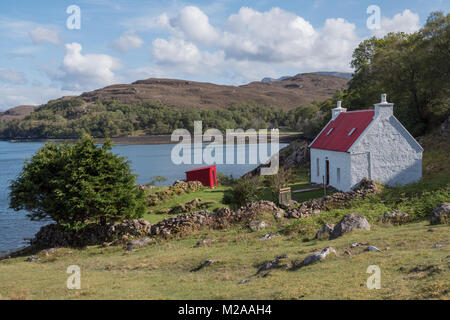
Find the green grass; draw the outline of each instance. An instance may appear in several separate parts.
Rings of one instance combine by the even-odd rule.
[[[164,209],[169,209],[180,204],[183,204],[192,200],[196,198],[200,198],[204,201],[214,201],[214,204],[210,205],[205,209],[212,211],[219,207],[226,207],[228,206],[222,202],[224,194],[230,187],[220,185],[213,189],[207,188],[203,188],[202,190],[178,195],[170,199],[163,201],[158,205],[149,207],[152,213],[149,213],[144,216],[144,219],[148,220],[152,224],[167,218],[171,216],[167,214],[154,214],[157,212]],[[162,188],[162,187],[152,189],[153,192]]]
[[[430,227],[425,221],[398,227],[388,226],[373,226],[371,231],[354,232],[332,241],[314,241],[303,242],[300,234],[286,235],[264,241],[258,240],[265,232],[250,233],[238,227],[225,231],[205,231],[184,238],[158,242],[138,250],[134,253],[127,253],[120,247],[89,247],[83,250],[59,249],[56,254],[48,256],[39,253],[41,260],[36,262],[24,262],[25,257],[21,257],[0,261],[0,296],[6,299],[314,299],[449,299],[450,276],[449,264],[450,246],[432,248],[433,244],[449,241],[450,225],[433,226],[434,232],[427,232]],[[310,253],[330,245],[336,248],[338,256],[332,256],[321,262],[295,271],[276,269],[269,277],[257,279],[247,284],[237,284],[244,279],[255,278],[254,274],[262,263],[282,254],[288,254],[287,263],[297,259],[303,259]],[[74,264],[81,267],[81,290],[66,290],[67,267]],[[381,290],[369,290],[366,286],[366,281],[369,276],[366,272],[368,265],[378,265],[381,269]],[[381,249],[378,253],[364,252],[360,249],[352,249],[352,257],[343,253],[354,242],[367,242]],[[193,248],[194,243],[204,237],[217,239],[210,247]],[[215,259],[219,262],[197,272],[189,271],[207,259]],[[270,226],[275,230],[278,226]]]

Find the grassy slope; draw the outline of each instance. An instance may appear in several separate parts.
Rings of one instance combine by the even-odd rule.
[[[268,230],[252,233],[244,230],[239,226],[223,231],[203,231],[184,238],[158,242],[128,254],[120,247],[90,247],[84,250],[59,249],[57,253],[46,257],[43,253],[39,253],[41,260],[37,262],[24,262],[26,256],[0,261],[0,294],[3,298],[58,299],[98,299],[102,298],[121,299],[140,298],[159,299],[328,299],[409,299],[450,298],[450,246],[432,247],[436,243],[449,242],[450,225],[429,226],[422,218],[438,203],[450,199],[450,145],[447,138],[431,136],[425,139],[424,178],[421,182],[400,188],[386,188],[379,194],[366,199],[351,201],[346,208],[337,208],[308,219],[275,221],[270,217],[263,218],[269,225]],[[338,256],[296,271],[276,269],[269,277],[257,279],[249,283],[239,285],[238,281],[252,277],[261,263],[282,254],[289,254],[288,262],[306,257],[309,253],[330,245],[337,249]],[[322,241],[310,240],[322,222],[334,222],[347,213],[356,211],[366,215],[373,226],[371,231],[352,232],[332,241]],[[377,217],[389,209],[400,209],[409,213],[417,221],[403,226],[379,225]],[[82,268],[82,289],[70,291],[65,288],[66,268],[73,263]],[[381,290],[368,290],[365,284],[369,275],[365,271],[369,265],[378,265],[381,269]],[[352,257],[343,253],[354,242],[370,243],[384,251],[376,253],[363,252],[359,249],[352,249]],[[189,271],[207,259],[220,260],[215,264],[195,273]],[[192,248],[197,241],[205,237],[217,239],[210,247]],[[279,237],[264,241],[258,239],[267,232],[280,233]],[[221,194],[203,191],[203,200],[208,200]],[[193,193],[181,201],[173,200],[179,203],[197,194]]]

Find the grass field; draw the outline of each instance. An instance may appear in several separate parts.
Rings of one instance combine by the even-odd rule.
[[[432,249],[433,244],[449,241],[450,226],[444,225],[432,227],[433,232],[427,232],[430,228],[425,221],[398,227],[386,226],[375,226],[371,232],[355,232],[332,241],[303,241],[300,235],[281,236],[260,242],[261,232],[252,233],[236,228],[225,231],[204,232],[182,239],[154,243],[133,253],[126,253],[121,247],[90,247],[84,250],[60,249],[52,256],[39,255],[42,260],[35,262],[24,262],[25,256],[0,262],[0,294],[3,299],[432,299],[450,299],[450,245]],[[331,256],[324,261],[295,271],[276,269],[267,278],[255,278],[259,265],[282,254],[289,254],[288,262],[297,259],[302,259],[312,251],[319,250],[329,245],[336,248],[339,256]],[[81,290],[70,290],[66,289],[67,267],[74,264],[81,267]],[[366,271],[369,265],[378,265],[381,270],[381,290],[370,290],[365,286],[369,275]],[[380,248],[383,252],[362,252],[362,249],[352,250],[352,257],[344,253],[352,242],[367,242]],[[217,239],[210,247],[193,248],[194,243],[204,237]],[[219,261],[197,272],[189,271],[209,258]],[[242,279],[256,279],[246,284],[238,284]]]
[[[7,299],[450,299],[450,245],[434,246],[439,243],[450,243],[450,225],[429,226],[426,215],[441,202],[450,201],[450,145],[447,138],[434,135],[425,138],[423,180],[407,186],[392,188],[383,188],[380,193],[366,198],[350,201],[346,206],[323,211],[319,215],[304,219],[282,219],[278,221],[270,216],[263,217],[268,226],[265,230],[250,232],[238,224],[227,230],[203,230],[185,237],[168,240],[156,240],[149,245],[130,253],[120,246],[112,247],[91,246],[84,249],[61,248],[47,256],[44,252],[38,252],[39,261],[25,262],[29,254],[0,261],[0,298]],[[370,231],[352,232],[334,240],[319,241],[312,239],[315,233],[325,221],[335,223],[343,216],[352,212],[358,212],[367,217],[372,227]],[[284,264],[288,266],[295,260],[302,260],[310,253],[332,245],[337,250],[337,256],[332,255],[323,261],[294,271],[287,268],[274,269],[270,275],[259,279],[255,274],[261,264],[283,254],[289,255]],[[228,187],[221,187],[182,195],[161,204],[160,208],[172,206],[198,197],[216,202],[213,206],[222,205],[221,200]],[[377,217],[392,209],[404,210],[413,218],[413,222],[406,225],[396,226],[380,223]],[[68,265],[78,265],[81,269],[81,290],[70,290],[66,289],[67,269]],[[371,275],[365,272],[370,265],[378,265],[381,271],[381,289],[369,290],[366,285],[367,278]],[[382,252],[365,252],[359,247],[351,249],[351,256],[345,253],[353,242],[375,245]],[[292,187],[300,189],[307,187],[307,171],[298,172],[298,178]],[[197,272],[189,271],[207,260],[217,260],[217,262]],[[209,246],[194,248],[195,243],[204,238],[215,239]],[[153,223],[162,219],[164,215],[151,214],[144,217]],[[267,233],[278,235],[270,240],[259,240]],[[253,279],[250,283],[238,284],[243,279]]]

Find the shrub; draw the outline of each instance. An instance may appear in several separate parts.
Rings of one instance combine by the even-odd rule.
[[[263,190],[260,187],[258,178],[242,178],[235,181],[232,186],[230,191],[225,194],[223,201],[226,203],[231,204],[237,207],[243,206],[250,202],[257,201],[261,199],[263,194]]]
[[[231,186],[236,181],[231,174],[230,176],[229,176],[223,173],[219,172],[218,171],[217,176],[218,184],[225,186]]]
[[[102,146],[96,146],[93,138],[86,135],[75,144],[52,144],[48,143],[37,152],[31,159],[27,160],[18,178],[12,181],[10,187],[10,207],[16,210],[30,210],[28,217],[33,220],[39,220],[50,218],[60,225],[70,229],[79,229],[90,223],[99,223],[104,225],[110,222],[125,219],[132,219],[141,217],[145,211],[144,193],[136,188],[135,183],[136,176],[132,175],[129,164],[124,157],[120,157],[109,151],[113,144],[108,138]]]
[[[280,170],[278,170],[277,174],[271,175],[265,177],[265,183],[269,188],[271,192],[273,202],[278,202],[278,198],[279,190],[284,187],[288,187],[290,181],[291,183],[293,178],[293,173],[291,169],[290,168],[286,169],[281,167]]]

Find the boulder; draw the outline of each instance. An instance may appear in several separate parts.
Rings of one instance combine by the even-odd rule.
[[[384,216],[382,216],[381,220],[383,223],[402,224],[406,223],[411,221],[411,220],[408,214],[404,212],[397,210],[393,210],[395,211],[389,211],[384,214]]]
[[[192,272],[196,272],[210,265],[219,262],[216,260],[206,260],[206,261],[189,271]]]
[[[143,238],[139,239],[133,240],[127,243],[127,249],[131,249],[140,248],[144,246],[150,242],[151,242],[152,239],[148,238]]]
[[[197,242],[194,246],[196,248],[204,246],[208,246],[212,244],[215,240],[215,239],[214,239],[207,238],[203,239]]]
[[[380,251],[377,247],[370,245],[363,250],[365,251],[376,252],[380,252]]]
[[[324,224],[322,228],[316,232],[315,239],[320,240],[324,240],[329,238],[335,226],[334,224],[330,224],[326,223],[328,224]]]
[[[261,230],[266,228],[266,223],[263,221],[254,221],[250,222],[249,226],[248,226],[251,231],[256,231]]]
[[[330,240],[334,239],[341,236],[345,233],[358,229],[366,230],[370,230],[370,225],[365,217],[357,213],[352,213],[343,217],[334,228],[330,236]]]
[[[442,203],[438,206],[431,212],[429,216],[430,220],[430,224],[443,224],[450,223],[450,204],[449,202],[445,202],[443,203]]]
[[[280,259],[278,258],[273,259],[275,260],[268,261],[262,264],[262,265],[258,270],[256,274],[260,274],[262,272],[278,267],[279,263],[280,263]]]
[[[332,247],[327,247],[319,251],[314,253],[307,256],[302,262],[298,263],[294,263],[294,267],[300,268],[317,262],[325,259],[330,253],[335,253],[333,254],[337,255],[336,250]]]

